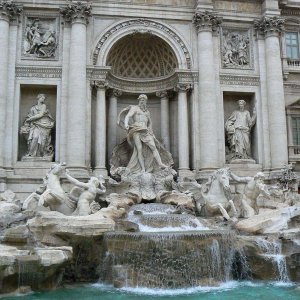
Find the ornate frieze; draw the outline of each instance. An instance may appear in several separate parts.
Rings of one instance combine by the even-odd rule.
[[[79,20],[83,20],[81,21],[87,22],[89,17],[91,16],[91,12],[92,8],[90,3],[80,2],[82,1],[79,1],[75,2],[69,3],[67,7],[63,8],[61,8],[60,12],[66,22],[73,22]]]
[[[239,86],[237,85],[248,86],[259,86],[260,84],[260,78],[257,76],[239,76],[223,74],[224,75],[220,75],[220,84],[225,85],[234,85]]]
[[[129,20],[118,24],[106,31],[99,40],[94,51],[93,56],[93,64],[96,65],[99,53],[101,49],[106,42],[111,36],[117,32],[128,28],[128,32],[130,33],[130,28],[134,28],[133,29],[132,33],[141,32],[142,28],[135,28],[143,26],[147,33],[151,32],[151,28],[158,29],[172,38],[179,46],[182,50],[185,56],[187,63],[188,68],[191,68],[191,57],[189,52],[182,39],[172,30],[168,27],[160,23],[151,20],[143,19],[136,19],[134,20]]]
[[[221,41],[221,52],[222,68],[229,68],[248,69],[253,67],[252,53],[251,44],[250,34],[249,30],[222,28]]]
[[[222,22],[222,18],[218,16],[215,12],[208,11],[200,12],[202,11],[197,11],[194,16],[192,21],[196,28],[197,28],[198,32],[204,30],[209,30],[216,31]]]
[[[18,5],[16,5],[13,1],[9,0],[2,0],[4,1],[0,1],[0,18],[5,18],[9,20],[13,20],[17,18],[21,13],[23,9],[22,6]]]
[[[26,16],[24,22],[26,24],[24,29],[23,36],[23,45],[22,56],[23,58],[44,59],[56,59],[58,55],[57,53],[58,45],[58,31],[59,27],[57,18],[45,17],[40,17]]]
[[[62,72],[61,68],[55,67],[42,67],[22,66],[17,66],[16,69],[16,77],[21,78],[61,78]]]
[[[275,16],[271,17],[267,17],[265,16],[259,20],[255,20],[254,22],[254,26],[255,30],[257,30],[258,33],[263,34],[269,35],[272,34],[278,34],[284,31],[284,27],[285,19],[280,17]]]

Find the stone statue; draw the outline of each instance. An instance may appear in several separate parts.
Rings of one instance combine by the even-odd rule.
[[[34,19],[31,23],[26,25],[24,40],[24,55],[29,55],[41,58],[48,58],[55,57],[55,53],[57,46],[56,36],[56,32],[55,32],[50,25],[49,28],[45,30],[42,30],[39,25],[40,21],[39,19]]]
[[[147,96],[143,94],[138,97],[139,103],[138,105],[132,105],[122,110],[119,115],[118,121],[118,125],[127,131],[127,140],[124,141],[114,149],[112,160],[111,159],[112,166],[111,170],[112,174],[116,173],[117,164],[121,167],[127,167],[129,174],[148,173],[154,173],[171,166],[173,162],[171,155],[154,136],[152,129],[152,123],[150,113],[147,108]],[[119,157],[123,155],[126,157]]]
[[[31,158],[42,158],[51,161],[53,158],[54,148],[51,142],[51,131],[53,128],[55,123],[53,118],[47,108],[45,101],[46,97],[45,94],[39,94],[37,97],[37,104],[31,107],[30,111],[26,117],[23,124],[19,132],[24,135],[27,142],[28,150],[26,155],[21,160],[27,160]]]
[[[249,66],[250,57],[249,44],[249,38],[248,33],[226,30],[223,32],[222,43],[223,49],[222,53],[223,67],[227,67],[240,68],[245,66]]]
[[[267,188],[267,187],[264,183],[265,176],[263,172],[259,172],[253,177],[240,177],[232,173],[231,174],[232,179],[233,179],[238,182],[242,182],[246,183],[245,189],[242,197],[241,206],[241,213],[242,217],[247,218],[249,218],[259,213],[259,209],[257,203],[257,199],[260,194],[262,194],[268,198],[270,198],[270,193]]]
[[[230,150],[230,154],[231,160],[238,159],[251,159],[251,147],[250,136],[251,130],[254,125],[256,121],[256,109],[254,106],[253,115],[251,118],[249,111],[245,110],[245,106],[246,102],[243,100],[238,100],[239,110],[235,110],[228,119],[225,124],[225,128],[229,145]]]
[[[66,170],[66,176],[68,180],[76,186],[83,189],[83,191],[80,195],[77,204],[77,208],[74,214],[82,216],[83,215],[87,215],[91,214],[92,210],[91,205],[95,199],[97,194],[103,194],[107,191],[104,185],[105,181],[103,177],[101,175],[99,178],[95,177],[91,177],[89,181],[86,183],[81,182],[71,176],[68,172],[68,170]]]

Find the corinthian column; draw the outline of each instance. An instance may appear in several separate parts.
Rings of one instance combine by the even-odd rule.
[[[94,173],[97,177],[97,175],[107,175],[106,164],[106,94],[107,82],[103,81],[95,81],[95,86],[97,90],[96,105],[96,118],[95,123],[96,121],[95,127],[96,125],[95,132],[95,168]],[[116,124],[116,119],[115,122]]]
[[[170,151],[170,141],[169,122],[169,99],[167,90],[162,92],[157,92],[156,95],[158,97],[161,99],[161,136],[163,143],[163,144],[168,151]]]
[[[91,9],[90,5],[82,2],[74,2],[76,3],[71,3],[65,8],[61,10],[61,13],[67,22],[71,22],[70,54],[69,52],[69,80],[68,84],[69,88],[68,99],[68,113],[67,136],[67,150],[66,152],[67,162],[70,167],[76,169],[86,168],[86,157],[85,153],[86,149],[86,103],[87,95],[86,72],[87,58],[86,47],[86,29],[88,18],[91,14]]]
[[[283,82],[281,57],[279,37],[284,28],[284,19],[275,16],[273,17],[263,17],[262,19],[255,21],[255,27],[257,31],[265,36],[265,50],[267,90],[269,121],[271,160],[272,169],[281,169],[288,161],[287,136],[284,93]]]
[[[189,174],[189,139],[188,116],[188,108],[187,93],[191,87],[189,84],[181,84],[181,83],[176,86],[176,90],[178,93],[178,148],[179,162],[179,166],[178,170],[180,175],[184,176]]]
[[[8,71],[8,61],[9,39],[9,22],[17,17],[21,12],[22,8],[18,6],[11,1],[1,1],[0,4],[0,169],[2,169],[4,165],[4,154],[6,119],[7,95],[7,89],[8,81],[7,83]]]
[[[193,22],[197,30],[198,36],[197,45],[198,43],[198,58],[199,80],[199,96],[200,100],[199,104],[200,124],[199,132],[200,136],[200,169],[210,169],[217,168],[219,159],[218,154],[218,129],[216,121],[218,117],[217,107],[216,84],[216,77],[214,65],[213,40],[212,32],[217,29],[221,22],[221,19],[211,12],[206,11],[204,12],[197,11],[194,16]]]
[[[117,120],[118,116],[117,109],[118,98],[122,95],[122,91],[115,89],[111,89],[109,92],[109,98],[108,119],[108,158],[110,159],[114,147],[116,146],[117,142]]]

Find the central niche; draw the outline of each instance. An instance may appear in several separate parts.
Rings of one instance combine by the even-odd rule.
[[[108,55],[107,64],[112,67],[111,72],[116,76],[126,78],[150,79],[160,77],[164,77],[174,72],[174,69],[178,67],[175,54],[168,44],[165,41],[158,37],[149,33],[136,33],[127,36],[121,39],[113,46]]]

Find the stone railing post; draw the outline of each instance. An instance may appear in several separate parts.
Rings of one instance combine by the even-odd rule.
[[[12,1],[0,1],[0,169],[4,168],[4,153],[5,137],[6,119],[6,115],[8,82],[8,74],[9,40],[9,23],[18,17],[22,11],[22,7],[17,5]]]
[[[198,58],[199,80],[199,105],[200,125],[199,131],[200,135],[200,169],[214,169],[218,167],[219,158],[218,133],[218,127],[216,126],[218,117],[217,107],[216,84],[216,74],[214,65],[213,40],[213,31],[216,31],[218,27],[221,23],[221,19],[217,15],[212,12],[206,11],[203,12],[197,11],[194,16],[193,21],[198,33]]]
[[[158,92],[157,91],[156,96],[160,98],[161,104],[160,109],[161,107],[161,136],[163,144],[168,151],[170,151],[170,141],[169,122],[169,96],[167,91],[162,91],[164,92]]]
[[[284,29],[284,19],[275,16],[271,17],[266,17],[266,16],[261,19],[256,21],[254,25],[256,30],[265,37],[265,49],[266,71],[266,79],[269,119],[270,141],[271,163],[271,168],[275,170],[283,168],[288,161],[287,129],[286,126],[285,103],[284,95],[283,80],[280,45],[279,36]]]
[[[68,166],[74,169],[87,169],[86,154],[86,132],[87,128],[86,123],[86,115],[87,107],[86,103],[87,95],[87,78],[86,69],[87,63],[86,56],[87,58],[86,47],[87,23],[91,13],[91,5],[84,2],[75,2],[70,4],[65,8],[61,9],[61,13],[66,22],[71,22],[71,33],[69,59],[69,80],[68,84],[69,88],[68,97],[68,114],[67,137],[67,162]]]

